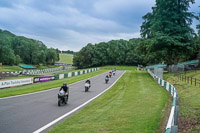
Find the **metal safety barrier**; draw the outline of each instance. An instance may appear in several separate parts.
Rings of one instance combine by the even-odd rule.
[[[168,82],[160,78],[153,73],[148,69],[148,73],[153,77],[155,81],[169,92],[173,98],[173,101],[170,114],[167,125],[166,126],[165,133],[177,133],[178,131],[178,108],[179,110],[178,103],[178,93],[176,88]]]

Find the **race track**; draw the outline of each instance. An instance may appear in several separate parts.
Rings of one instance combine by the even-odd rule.
[[[108,72],[105,73],[94,77],[90,78],[92,85],[89,91],[90,92],[84,92],[84,82],[86,81],[82,81],[69,85],[70,91],[69,101],[67,105],[59,107],[58,108],[57,101],[57,95],[59,88],[57,88],[39,93],[10,98],[0,99],[0,132],[5,133],[30,133],[36,131],[42,127],[76,108],[102,92],[111,86],[124,72],[125,71],[117,71],[115,76],[111,78],[108,84],[105,84],[105,80],[104,82],[105,77]]]

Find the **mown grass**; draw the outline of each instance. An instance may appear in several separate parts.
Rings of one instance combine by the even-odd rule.
[[[40,65],[38,67],[37,65],[37,70],[46,69],[52,68],[56,68],[60,66],[54,65],[50,65],[46,66]]]
[[[102,73],[106,72],[108,70],[99,70],[97,71],[96,71],[89,73],[77,76],[71,77],[72,78],[67,78],[59,80],[50,81],[50,82],[37,83],[35,84],[22,86],[9,88],[1,89],[0,90],[0,98],[5,97],[18,95],[25,94],[33,92],[36,92],[49,89],[59,87],[64,83],[62,82],[65,82],[69,84],[82,80],[87,79],[87,78],[95,76]]]
[[[117,69],[115,70],[134,70],[138,69],[134,66],[115,66],[109,65],[111,66],[106,66],[100,67],[103,69],[111,70],[115,68]]]
[[[200,79],[200,70],[194,70],[184,73],[187,77],[188,76],[195,78]]]
[[[73,54],[59,54],[59,58],[61,59],[58,61],[66,64],[73,64]]]
[[[0,79],[0,81],[11,80],[19,79],[32,78],[33,76],[24,75],[20,75],[17,77],[10,78]]]
[[[166,106],[168,103],[169,94],[152,79],[147,73],[148,72],[134,71],[136,67],[125,67],[125,69],[132,69],[127,71],[113,87],[101,96],[94,101],[89,104],[84,108],[50,130],[48,133],[80,133],[78,132],[85,133],[150,133],[161,132],[160,127],[165,114],[166,114]],[[103,68],[111,68],[114,66],[108,67],[107,66]],[[122,68],[121,66],[116,69]]]
[[[186,132],[191,133],[189,132],[199,133],[200,131],[200,88],[193,85],[188,84],[190,83],[185,83],[184,81],[180,81],[174,74],[165,74],[164,76],[165,80],[166,80],[172,84],[176,87],[178,91],[179,103],[179,122],[178,126],[179,128],[179,132]],[[187,76],[195,74],[194,73],[194,71],[190,71],[192,72],[187,72]]]
[[[26,69],[21,68],[18,66],[14,66],[2,65],[4,66],[0,66],[0,72],[12,72],[24,70]],[[42,65],[38,65],[40,66],[35,66],[38,68],[33,70],[40,70],[42,69],[55,68],[60,66],[52,65],[44,66]]]
[[[6,72],[17,71],[24,70],[18,66],[14,66],[2,65],[4,66],[0,66],[0,72]]]

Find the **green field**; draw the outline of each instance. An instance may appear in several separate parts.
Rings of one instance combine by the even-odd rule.
[[[183,74],[187,74],[185,75],[188,76],[195,78],[200,79],[200,70],[194,70],[190,71]]]
[[[24,70],[26,69],[21,68],[18,66],[14,66],[2,65],[4,66],[0,66],[0,72],[11,72]],[[51,65],[45,66],[41,65],[39,66],[35,66],[38,68],[33,70],[38,70],[52,68],[60,67],[55,65]]]
[[[50,65],[46,66],[41,65],[37,66],[36,66],[38,70],[44,69],[55,68],[60,66],[54,65]]]
[[[0,72],[8,72],[17,71],[24,70],[18,66],[14,66],[2,65],[4,66],[0,66]]]
[[[116,69],[128,69],[124,75],[120,79],[113,87],[101,96],[81,110],[74,115],[70,117],[63,122],[59,124],[49,131],[51,133],[58,133],[56,132],[65,133],[79,133],[77,132],[86,133],[147,133],[164,132],[166,121],[163,120],[166,115],[167,109],[169,102],[170,97],[167,91],[166,91],[155,82],[147,73],[148,72],[135,71],[136,67],[125,67],[121,66]],[[114,68],[113,66],[102,67],[106,70]]]
[[[178,91],[179,103],[179,120],[178,127],[179,132],[194,133],[199,133],[200,131],[200,88],[189,84],[179,80],[174,74],[165,74],[164,76],[165,80],[166,80],[172,84],[176,87]],[[200,74],[199,72],[197,73],[193,71],[185,73],[188,76],[192,76],[192,75],[198,78],[200,78]]]
[[[73,55],[71,54],[59,54],[59,58],[60,58],[59,62],[61,62],[65,64],[73,64]]]

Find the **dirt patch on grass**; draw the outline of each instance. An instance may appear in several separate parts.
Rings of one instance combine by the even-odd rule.
[[[194,119],[187,118],[181,117],[179,117],[178,120],[178,133],[185,133],[193,129],[198,127],[198,120]]]

